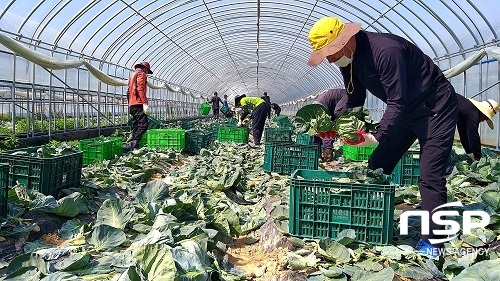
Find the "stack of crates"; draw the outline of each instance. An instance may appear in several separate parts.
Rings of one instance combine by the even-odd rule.
[[[186,145],[185,146],[185,150],[189,152],[195,153],[199,153],[202,148],[207,148],[213,143],[216,138],[217,131],[212,129],[207,131],[199,130],[190,130],[186,131],[185,136]]]
[[[0,163],[0,218],[5,217],[7,213],[7,209],[9,181],[9,165],[5,163]]]
[[[338,233],[347,229],[354,229],[356,236],[354,241],[378,245],[386,245],[392,243],[394,210],[394,185],[386,184],[370,184],[352,183],[336,179],[343,178],[349,178],[349,174],[341,172],[323,171],[297,170],[291,176],[289,211],[289,230],[292,235],[310,238],[336,238]]]
[[[246,127],[240,127],[228,125],[222,125],[218,127],[218,141],[221,142],[247,143],[248,139],[249,129]]]
[[[265,146],[263,170],[267,172],[275,172],[281,174],[290,174],[297,169],[303,169],[318,170],[318,164],[320,151],[319,146],[313,145],[303,145],[291,143],[279,143]]]
[[[408,150],[403,156],[398,163],[393,171],[391,175],[392,183],[395,184],[407,186],[410,185],[417,185],[420,175],[420,171],[419,167],[420,163],[420,155],[419,151],[413,150]]]
[[[37,156],[32,156],[32,154],[36,154],[39,147],[26,148],[0,152],[0,163],[8,163],[9,167],[9,179],[8,186],[14,186],[17,182],[24,185],[29,189],[37,191],[46,195],[50,195],[57,197],[61,189],[73,187],[79,187],[81,178],[83,155],[81,151],[66,154],[50,158],[40,158]]]
[[[291,143],[292,141],[292,128],[278,128],[267,127],[264,131],[264,143],[268,144],[277,143]]]
[[[85,166],[91,164],[102,162],[104,160],[112,159],[117,155],[119,156],[123,154],[122,138],[118,137],[111,137],[107,139],[101,136],[102,137],[93,138],[79,141],[79,150],[83,152],[83,165]]]
[[[369,160],[370,157],[373,152],[377,146],[356,147],[344,144],[342,148],[343,156],[350,159],[354,161],[364,161]]]
[[[185,130],[177,129],[153,129],[147,131],[147,148],[159,148],[168,149],[181,150],[185,148]]]

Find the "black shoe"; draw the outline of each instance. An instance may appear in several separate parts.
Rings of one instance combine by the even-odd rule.
[[[131,141],[130,144],[130,149],[133,150],[137,149],[138,148],[137,145],[137,141],[135,140],[133,141]]]

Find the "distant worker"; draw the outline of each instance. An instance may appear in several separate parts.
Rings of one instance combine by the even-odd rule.
[[[273,109],[276,116],[280,116],[281,111],[281,107],[277,104],[275,103],[271,103],[271,108]]]
[[[228,96],[226,95],[224,95],[223,104],[222,108],[220,110],[224,115],[227,118],[232,117],[232,113],[229,108],[228,99],[227,101]]]
[[[147,83],[147,74],[151,74],[153,73],[150,68],[150,64],[147,62],[142,62],[134,66],[135,69],[128,81],[128,88],[127,95],[129,107],[129,114],[132,115],[132,134],[130,140],[130,149],[136,149],[143,135],[148,130],[148,119],[147,114],[149,113],[148,100],[146,95],[147,89],[146,87]]]
[[[244,94],[235,97],[235,106],[241,109],[246,109],[246,113],[238,114],[239,125],[241,126],[244,119],[248,114],[248,110],[252,108],[252,122],[251,129],[253,140],[255,145],[260,145],[262,136],[264,129],[266,118],[268,116],[270,109],[269,105],[260,97],[248,97]]]
[[[342,116],[342,115],[347,108],[346,105],[348,97],[345,89],[331,89],[324,92],[316,98],[313,104],[319,104],[323,106],[331,117],[332,123],[335,124],[335,121]],[[322,157],[322,161],[329,162],[333,160],[333,153],[332,149],[333,145],[333,138],[322,138],[322,146],[323,150]]]
[[[473,160],[478,160],[482,157],[481,148],[481,144],[479,132],[479,124],[484,121],[486,121],[489,127],[493,130],[494,126],[492,119],[495,114],[498,113],[499,105],[496,101],[489,99],[485,101],[479,102],[472,99],[468,99],[462,96],[457,94],[458,100],[458,112],[457,127],[461,142],[467,155]]]
[[[267,106],[271,107],[271,104],[270,97],[269,97],[267,92],[264,92],[262,97],[261,98],[265,100],[265,102],[269,105]],[[271,117],[270,118],[271,111],[269,109],[268,115],[269,120]]]
[[[212,107],[214,119],[218,119],[219,117],[219,109],[220,111],[219,103],[223,103],[219,96],[218,98],[218,94],[219,93],[215,92],[214,93],[210,101],[210,102],[212,105]]]

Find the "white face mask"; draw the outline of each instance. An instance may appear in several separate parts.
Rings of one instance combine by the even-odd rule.
[[[345,67],[349,65],[352,61],[353,60],[351,56],[351,58],[346,57],[348,56],[343,55],[341,58],[333,62],[333,63],[339,67]]]

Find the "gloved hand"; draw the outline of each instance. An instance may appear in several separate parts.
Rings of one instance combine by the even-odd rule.
[[[143,111],[145,114],[149,114],[149,108],[147,104],[143,104]]]
[[[338,133],[332,130],[331,131],[325,132],[320,132],[316,134],[319,137],[323,140],[324,139],[333,139],[337,137],[338,135]]]
[[[245,119],[243,120],[242,121],[240,120],[237,125],[239,127],[245,126],[249,124],[249,120],[248,119]]]
[[[344,139],[342,140],[343,142],[344,143],[348,145],[358,147],[362,147],[376,145],[378,144],[378,142],[372,134],[359,130],[357,130],[356,133],[360,138],[358,141],[352,142],[348,141]]]
[[[475,157],[473,153],[468,153],[467,155],[472,161],[476,161]]]

